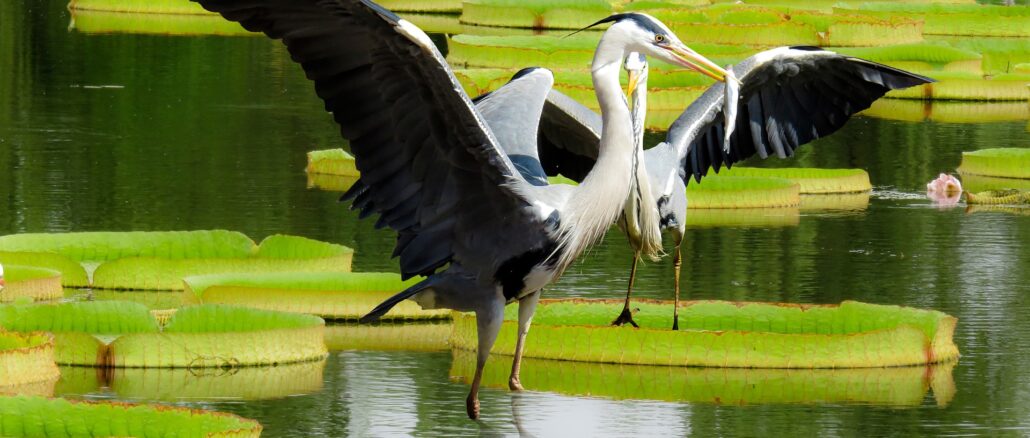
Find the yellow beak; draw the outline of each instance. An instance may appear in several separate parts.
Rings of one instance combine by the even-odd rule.
[[[627,99],[632,99],[633,92],[634,92],[638,84],[639,76],[635,70],[629,70],[628,73]]]
[[[684,66],[697,71],[718,81],[726,82],[726,71],[721,67],[685,46],[679,45],[667,47],[674,56],[682,61]]]

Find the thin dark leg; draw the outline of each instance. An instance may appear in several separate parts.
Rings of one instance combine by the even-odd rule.
[[[674,292],[675,296],[674,301],[674,319],[672,327],[672,330],[678,330],[678,305],[680,297],[680,281],[681,259],[681,241],[677,241],[675,248],[673,263],[674,265]]]
[[[509,380],[509,388],[513,391],[521,391],[524,389],[520,381],[520,368],[524,347],[524,342],[530,328],[531,323],[535,308],[542,291],[538,291],[519,300],[519,322],[517,342],[515,351],[515,355]]]
[[[630,300],[636,273],[639,257],[639,253],[634,253],[631,270],[628,288],[623,309],[619,316],[612,322],[612,325],[619,326],[628,323],[635,327],[639,327],[637,323],[633,320],[631,311],[630,310]]]

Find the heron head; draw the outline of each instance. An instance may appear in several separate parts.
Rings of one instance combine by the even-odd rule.
[[[643,55],[651,56],[671,64],[685,67],[706,75],[720,81],[725,81],[726,75],[725,70],[688,47],[662,22],[647,14],[635,12],[611,15],[587,27],[588,28],[605,23],[613,23],[606,32],[605,37],[613,36],[624,44],[626,53],[637,52]]]

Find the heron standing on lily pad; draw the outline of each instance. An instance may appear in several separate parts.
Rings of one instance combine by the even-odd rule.
[[[519,333],[510,382],[511,389],[521,389],[518,370],[525,339],[541,288],[557,280],[579,255],[604,235],[620,213],[631,188],[631,159],[634,149],[630,111],[618,80],[625,57],[634,51],[702,72],[722,81],[725,71],[685,46],[663,23],[642,13],[616,14],[594,24],[612,23],[601,37],[592,65],[593,85],[602,108],[600,136],[594,168],[578,186],[531,183],[514,162],[531,163],[538,156],[512,157],[502,151],[502,139],[465,94],[440,52],[422,30],[369,0],[197,0],[202,6],[250,29],[283,41],[294,60],[300,63],[350,144],[361,178],[344,196],[365,216],[378,213],[377,227],[388,226],[399,233],[394,255],[399,257],[403,277],[426,276],[422,281],[385,301],[364,318],[365,322],[378,319],[400,301],[411,298],[426,308],[445,308],[476,312],[478,333],[477,367],[466,403],[469,417],[479,418],[478,392],[484,367],[503,320],[504,305],[519,301]],[[553,78],[548,73],[534,94],[524,94],[514,117],[505,121],[506,129],[536,131]]]

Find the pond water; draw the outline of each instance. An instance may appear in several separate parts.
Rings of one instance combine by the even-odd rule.
[[[952,369],[922,370],[899,377],[883,369],[851,379],[775,377],[764,391],[814,394],[771,402],[725,403],[736,392],[754,390],[763,377],[700,374],[693,382],[729,379],[745,382],[710,400],[633,400],[634,390],[602,392],[608,397],[533,391],[517,394],[489,387],[482,392],[483,422],[468,421],[463,410],[467,384],[452,378],[452,353],[334,351],[308,386],[286,387],[262,400],[244,400],[213,390],[196,397],[127,390],[130,380],[58,383],[58,396],[164,401],[234,412],[261,421],[267,436],[420,435],[559,435],[693,435],[697,436],[1030,435],[1030,224],[1028,211],[971,211],[935,207],[922,195],[926,182],[959,166],[961,152],[991,147],[1030,147],[1026,109],[1017,105],[1010,121],[987,123],[906,122],[859,116],[837,134],[802,148],[795,160],[747,164],[864,168],[876,187],[865,208],[789,210],[780,226],[691,228],[684,244],[684,289],[689,298],[824,303],[852,300],[938,309],[960,318],[955,340],[964,356]],[[345,145],[307,80],[278,43],[256,37],[88,35],[69,29],[70,18],[63,1],[0,1],[0,233],[123,230],[231,229],[258,239],[273,233],[295,234],[354,246],[356,271],[396,271],[392,232],[377,230],[335,199],[339,195],[306,188],[305,151]],[[617,231],[579,263],[544,296],[614,298],[624,294],[631,254]],[[572,364],[531,362],[571,381],[605,375],[610,381],[661,386],[671,371],[621,366],[594,372]],[[635,293],[640,297],[670,298],[672,287],[671,261],[642,265]],[[888,399],[820,395],[807,384],[878,386]],[[271,384],[256,378],[236,385],[258,387]],[[506,368],[510,359],[497,358],[488,366]],[[997,106],[981,105],[970,113],[996,111]],[[90,374],[66,369],[68,376]]]

